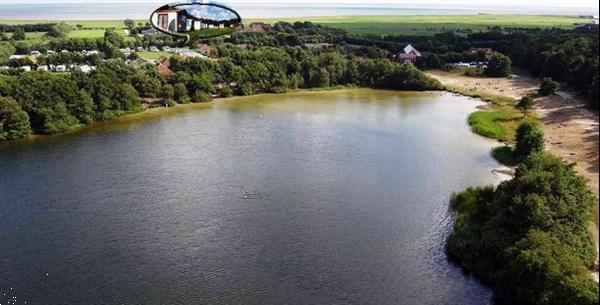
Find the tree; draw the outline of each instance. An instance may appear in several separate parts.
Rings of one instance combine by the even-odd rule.
[[[510,58],[500,53],[495,53],[492,57],[488,63],[488,66],[485,72],[487,76],[496,77],[503,77],[508,76],[511,72],[511,67],[512,63]]]
[[[162,86],[162,91],[161,96],[166,99],[173,99],[173,98],[175,94],[174,88],[173,86],[169,84],[166,84]]]
[[[544,78],[542,82],[538,91],[539,94],[544,96],[553,95],[554,95],[556,90],[557,90],[558,86],[557,82],[553,81],[552,78],[547,77],[549,78]]]
[[[14,99],[6,97],[0,97],[0,140],[13,140],[26,137],[31,132],[28,114],[22,110],[20,106]]]
[[[126,26],[129,31],[130,35],[134,34],[134,33],[136,26],[135,21],[134,21],[130,19],[125,19],[124,22],[125,28]]]
[[[527,95],[523,97],[522,97],[518,103],[517,102],[516,108],[522,111],[524,116],[526,116],[528,111],[532,109],[534,107],[535,103],[535,102],[534,98],[528,95]]]
[[[119,35],[114,29],[108,29],[107,28],[104,34],[104,42],[109,45],[111,45],[117,48],[119,48],[124,45],[124,40],[123,36]]]
[[[14,30],[12,37],[12,40],[24,40],[26,39],[26,35],[24,29],[21,27],[16,27]]]
[[[516,142],[515,152],[515,156],[520,159],[523,159],[536,152],[544,151],[544,135],[538,124],[534,122],[530,121],[526,121],[519,126],[517,130],[515,138]]]
[[[173,97],[176,101],[177,102],[182,104],[189,103],[189,100],[188,93],[187,89],[183,83],[177,83],[173,86],[174,92]]]
[[[68,33],[72,30],[71,26],[64,22],[60,22],[62,23],[56,24],[51,26],[49,31],[47,33],[48,36],[58,38],[63,38],[67,37]]]

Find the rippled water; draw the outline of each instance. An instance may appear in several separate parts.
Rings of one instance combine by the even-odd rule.
[[[402,93],[368,90],[345,90],[243,98],[161,112],[147,113],[74,133],[0,146],[0,296],[2,303],[15,296],[18,304],[129,304],[478,304],[488,304],[491,292],[447,262],[442,246],[450,224],[447,209],[449,195],[468,186],[499,182],[490,170],[497,165],[488,154],[494,143],[470,133],[465,117],[479,105],[474,100],[437,93]]]

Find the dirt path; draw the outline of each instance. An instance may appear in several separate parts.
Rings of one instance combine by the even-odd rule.
[[[558,92],[556,96],[538,98],[536,109],[544,128],[547,149],[554,154],[563,158],[569,162],[577,163],[576,170],[587,179],[589,184],[596,196],[599,195],[599,120],[598,114],[585,108],[585,102],[574,95],[567,92]],[[489,94],[509,96],[518,99],[527,93],[537,89],[540,82],[536,79],[525,76],[518,76],[510,78],[503,78],[469,77],[456,73],[437,71],[429,71],[427,74],[441,81],[444,85],[464,89],[485,92]],[[599,243],[598,211],[595,210],[595,224],[589,225],[597,247]],[[598,282],[598,273],[596,272],[594,276]]]

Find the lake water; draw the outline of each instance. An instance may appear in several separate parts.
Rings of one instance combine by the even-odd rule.
[[[277,18],[294,17],[327,16],[366,15],[405,15],[410,14],[439,15],[491,13],[500,14],[544,14],[567,15],[589,15],[598,13],[598,8],[561,7],[529,6],[507,6],[483,4],[479,5],[449,5],[413,4],[380,4],[376,2],[348,3],[338,1],[334,2],[306,3],[260,3],[260,1],[224,1],[224,3],[230,4],[240,13],[243,18]],[[148,19],[153,10],[160,6],[173,1],[158,1],[119,3],[104,2],[74,1],[70,3],[51,2],[41,3],[33,3],[20,1],[2,4],[0,0],[0,19],[49,20],[118,20],[127,18]]]
[[[362,89],[354,90],[259,96],[150,112],[99,125],[70,134],[0,145],[0,304],[16,298],[18,304],[309,304],[489,305],[491,292],[448,261],[442,247],[452,224],[447,211],[450,194],[473,185],[497,183],[502,179],[491,171],[498,165],[488,153],[495,143],[471,133],[465,119],[479,103],[464,97],[435,93],[403,93]]]

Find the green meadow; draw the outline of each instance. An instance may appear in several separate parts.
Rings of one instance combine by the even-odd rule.
[[[327,17],[285,18],[280,20],[289,22],[306,21],[344,29],[352,34],[399,35],[430,35],[442,32],[451,31],[470,32],[485,31],[490,27],[497,26],[515,28],[572,28],[575,23],[589,22],[589,19],[570,16],[515,15],[397,15],[393,16],[349,16]],[[274,22],[281,19],[262,19],[263,20],[249,20],[245,23],[257,21]]]
[[[272,23],[279,21],[295,22],[300,21],[309,21],[320,24],[344,29],[352,34],[361,35],[365,34],[386,35],[431,35],[437,33],[449,31],[456,31],[464,33],[481,31],[485,31],[494,26],[514,28],[572,28],[575,23],[589,22],[589,19],[570,16],[522,15],[507,15],[406,15],[384,16],[347,16],[325,17],[309,17],[266,19],[248,19],[244,22],[246,26],[255,21],[261,21]],[[65,21],[75,29],[68,35],[71,37],[94,38],[101,38],[106,28],[124,29],[123,20],[76,20],[74,21]],[[0,20],[0,23],[15,24],[59,22],[55,20]],[[136,20],[136,22],[145,24],[149,20]]]

